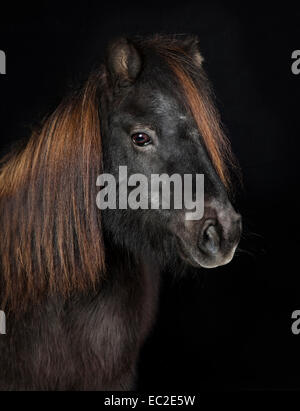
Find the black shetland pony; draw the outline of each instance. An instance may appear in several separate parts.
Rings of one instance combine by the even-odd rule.
[[[113,390],[134,388],[136,364],[140,349],[154,321],[161,273],[168,266],[192,265],[196,267],[215,267],[230,262],[240,238],[241,220],[229,201],[230,184],[229,173],[232,163],[229,146],[221,130],[217,114],[212,104],[208,84],[202,68],[202,60],[195,38],[154,36],[146,39],[119,39],[109,46],[105,64],[92,74],[82,88],[73,92],[31,137],[24,147],[15,151],[1,161],[0,180],[0,307],[7,315],[7,335],[0,335],[0,390]],[[119,165],[127,166],[128,174],[141,173],[149,177],[153,174],[205,174],[205,210],[202,220],[185,220],[185,210],[131,210],[99,210],[96,205],[97,176],[103,172],[117,176]]]

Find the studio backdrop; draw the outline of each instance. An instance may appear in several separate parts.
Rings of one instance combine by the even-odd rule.
[[[41,1],[35,8],[23,3],[12,9],[0,9],[0,140],[2,156],[0,175],[0,389],[67,390],[85,389],[159,391],[300,390],[300,356],[299,195],[300,7],[275,4],[271,7],[210,1],[136,2],[105,1],[101,2],[75,2],[70,6]],[[201,218],[188,220],[186,202],[181,211],[172,205],[163,210],[152,191],[151,210],[120,207],[119,194],[126,173],[125,188],[130,187],[130,175],[144,175],[146,183],[155,174],[204,175],[204,187],[193,182],[191,200]],[[101,210],[101,201],[112,195],[112,209]],[[177,195],[171,186],[171,203]],[[148,187],[135,200],[140,202]],[[118,199],[114,204],[113,187]]]

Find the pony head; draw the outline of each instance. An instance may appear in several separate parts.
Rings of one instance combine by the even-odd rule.
[[[0,173],[0,270],[1,302],[16,310],[49,294],[68,296],[97,289],[108,271],[105,267],[105,250],[121,248],[138,259],[151,255],[161,265],[180,257],[188,263],[198,267],[213,267],[230,262],[240,237],[241,220],[228,199],[231,187],[229,170],[233,162],[228,142],[221,129],[217,113],[213,105],[196,39],[190,38],[156,36],[146,39],[118,39],[109,45],[105,65],[93,72],[84,86],[67,97],[32,136],[23,148],[12,153],[2,161]],[[164,174],[173,175],[204,174],[204,196],[203,217],[198,220],[186,219],[186,209],[156,207],[152,209],[108,209],[100,212],[95,202],[99,189],[95,184],[100,173],[113,174],[118,182],[116,189],[120,188],[119,166],[127,166],[128,175],[139,174],[151,180],[151,176]],[[196,198],[196,190],[192,184],[192,199]]]

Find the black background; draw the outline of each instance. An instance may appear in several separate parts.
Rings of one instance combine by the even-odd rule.
[[[267,5],[241,2],[237,4],[200,1],[147,2],[123,2],[109,1],[65,4],[41,1],[35,4],[11,5],[10,10],[0,5],[0,49],[5,51],[7,56],[7,74],[0,76],[0,126],[1,148],[6,150],[10,143],[29,134],[31,128],[48,112],[54,109],[69,87],[83,78],[96,61],[103,58],[105,46],[111,38],[121,34],[180,33],[197,34],[200,40],[200,48],[205,59],[205,68],[213,84],[222,118],[243,172],[244,187],[237,199],[237,206],[243,215],[244,231],[241,249],[234,260],[227,266],[178,279],[165,277],[158,321],[141,355],[138,388],[144,390],[205,390],[300,389],[300,337],[291,333],[292,311],[300,309],[299,238],[299,216],[298,175],[300,123],[299,113],[300,95],[300,77],[291,73],[292,51],[300,48],[300,8],[289,4]]]

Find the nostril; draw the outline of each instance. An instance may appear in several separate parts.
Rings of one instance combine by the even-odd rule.
[[[215,226],[211,225],[210,225],[205,232],[204,236],[205,238],[206,247],[211,254],[216,254],[219,250],[219,237],[216,230]]]
[[[205,252],[214,255],[218,253],[219,252],[220,244],[220,239],[216,226],[211,220],[207,220],[204,225],[201,235],[200,242],[200,248]]]

